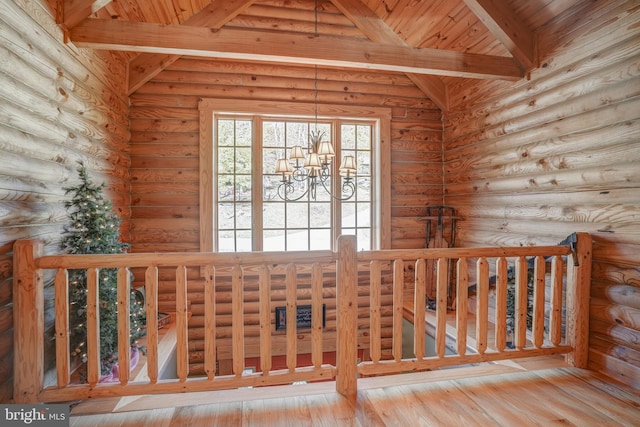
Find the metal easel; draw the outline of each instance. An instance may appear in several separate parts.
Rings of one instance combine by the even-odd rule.
[[[456,220],[460,218],[455,215],[455,208],[448,206],[427,206],[426,229],[426,248],[447,248],[455,246],[455,234]],[[426,288],[427,306],[436,300],[436,260],[427,260],[426,283]],[[447,304],[449,308],[455,307],[455,290],[454,263],[449,259],[447,270]]]

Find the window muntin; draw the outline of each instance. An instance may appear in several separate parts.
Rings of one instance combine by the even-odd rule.
[[[215,118],[214,159],[216,163],[217,189],[215,200],[217,221],[216,247],[219,252],[261,250],[270,251],[331,249],[333,243],[339,234],[357,234],[358,250],[370,250],[372,246],[372,202],[371,198],[372,178],[371,169],[375,123],[371,121],[354,122],[335,119],[315,122],[307,119],[222,115]],[[315,201],[308,194],[300,200],[284,201],[276,194],[281,178],[274,173],[276,160],[289,154],[291,147],[299,145],[307,149],[310,131],[315,130],[317,126],[333,144],[337,154],[332,163],[332,177],[337,177],[340,160],[346,153],[355,156],[358,162],[357,182],[359,187],[350,201],[333,200],[322,188],[318,189]],[[334,194],[340,194],[340,180],[332,179],[329,185]],[[251,171],[261,170],[261,180],[252,179]],[[262,221],[258,228],[255,219],[261,217]],[[256,183],[262,188],[254,189],[250,186]],[[262,194],[261,198],[251,195]],[[260,162],[255,161],[258,154]]]

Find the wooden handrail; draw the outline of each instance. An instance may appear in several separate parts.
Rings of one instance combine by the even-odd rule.
[[[299,263],[324,262],[332,262],[336,260],[336,254],[330,251],[296,251],[294,252],[257,252],[235,253],[135,253],[100,255],[96,254],[58,255],[53,255],[38,257],[34,267],[42,269],[56,269],[60,268],[73,269],[98,268],[115,268],[125,265],[130,268],[154,266],[159,267],[176,267],[177,265],[196,266],[216,265],[217,268],[232,267],[236,265],[247,265],[278,264],[287,265],[293,260]]]
[[[496,248],[460,248],[366,251],[357,252],[355,236],[340,236],[336,252],[167,253],[42,256],[42,243],[35,241],[16,241],[14,248],[14,314],[15,320],[14,399],[16,403],[71,400],[94,397],[209,390],[282,384],[289,382],[336,379],[336,390],[350,399],[356,399],[358,375],[379,375],[479,362],[540,355],[566,354],[569,363],[586,368],[588,358],[588,313],[591,258],[591,237],[578,232],[574,252],[567,246]],[[69,384],[68,269],[86,269],[88,274],[87,324],[90,331],[97,330],[98,307],[97,280],[100,268],[118,268],[119,354],[128,354],[130,268],[144,268],[148,319],[146,383],[129,379],[128,360],[122,360],[118,384],[98,384],[100,374],[98,333],[87,333],[87,384]],[[272,278],[287,285],[276,292],[286,300],[286,318],[295,320],[300,291],[311,304],[310,366],[298,367],[299,344],[294,321],[287,326],[284,339],[286,370],[272,370],[272,282]],[[171,380],[158,379],[158,267],[175,267],[177,379]],[[188,283],[187,270],[199,266],[204,286],[204,378],[189,377]],[[44,352],[42,338],[44,331],[43,270],[55,270],[57,387],[43,388]],[[218,276],[231,294],[231,375],[218,373],[215,300]],[[245,273],[250,275],[258,306],[260,373],[250,374],[244,371],[245,350],[244,305]],[[322,305],[332,289],[323,295],[323,288],[335,273],[335,314],[337,365],[323,365]],[[435,356],[424,353],[426,282],[433,276],[437,297],[435,313]],[[514,262],[516,281],[514,350],[506,346],[507,263]],[[407,306],[413,307],[415,327],[413,341],[414,357],[402,358],[402,316]],[[469,281],[468,262],[476,259],[477,305],[474,319],[467,314]],[[358,325],[369,321],[369,359],[358,362]],[[527,283],[533,270],[533,328],[527,328]],[[489,310],[490,271],[495,270],[496,306],[492,315]],[[454,287],[455,327],[448,324],[448,292]],[[447,354],[446,339],[455,338],[454,355]],[[369,305],[368,320],[358,308],[358,301]],[[406,270],[413,262],[414,280],[407,283]],[[298,290],[298,277],[306,277],[306,290]],[[455,283],[449,283],[451,263],[455,263]],[[562,307],[566,308],[566,330],[563,335]],[[562,287],[566,285],[566,304],[562,305]],[[368,286],[357,284],[368,273]],[[424,274],[428,268],[434,268],[434,274]],[[406,292],[408,284],[413,287],[411,294]],[[491,321],[495,327],[492,335],[489,328]],[[466,328],[472,318],[474,327]],[[548,330],[544,325],[548,315]]]
[[[357,261],[385,260],[385,261],[398,259],[407,260],[449,258],[447,259],[458,258],[497,257],[544,256],[564,256],[572,253],[570,246],[533,246],[531,247],[489,247],[467,248],[440,248],[418,249],[399,249],[368,251],[361,251],[357,252]]]

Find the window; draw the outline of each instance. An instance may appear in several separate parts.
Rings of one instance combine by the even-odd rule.
[[[252,251],[253,206],[252,187],[252,179],[253,169],[252,154],[253,124],[251,120],[243,119],[218,119],[217,124],[215,151],[214,158],[217,174],[215,221],[217,225],[217,247],[219,251]]]
[[[340,234],[353,234],[357,236],[359,251],[383,247],[388,234],[384,232],[388,216],[382,209],[382,202],[389,193],[381,184],[389,173],[382,171],[381,150],[381,135],[388,132],[388,110],[384,109],[353,118],[321,116],[315,121],[313,104],[274,104],[272,108],[262,103],[221,100],[202,100],[200,106],[203,131],[200,136],[201,152],[201,249],[205,251],[238,252],[256,250],[272,251],[332,249],[335,241]],[[331,189],[336,196],[340,194],[340,180],[335,179],[341,159],[347,154],[355,157],[358,166],[355,195],[347,200],[334,199],[320,187],[315,198],[302,194],[305,189],[303,184],[289,200],[282,200],[277,194],[282,178],[274,173],[276,160],[289,155],[292,146],[298,145],[307,148],[309,133],[317,127],[334,146],[336,155],[332,163]],[[345,106],[333,110],[343,112]]]

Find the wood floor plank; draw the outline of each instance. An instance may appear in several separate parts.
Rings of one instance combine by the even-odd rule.
[[[396,392],[396,387],[388,387],[390,388],[372,389],[367,392],[368,397],[377,415],[385,426],[395,425],[402,426],[420,425],[414,411],[406,411],[407,404]]]
[[[522,402],[535,402],[531,406],[547,410],[556,415],[557,420],[579,426],[584,425],[612,426],[618,424],[604,413],[593,409],[593,402],[585,398],[587,388],[583,387],[581,395],[575,396],[567,391],[562,383],[553,383],[540,376],[540,371],[536,372],[526,372],[518,375],[518,381],[523,384],[519,387],[518,396]],[[573,380],[565,375],[561,375],[566,379],[563,383],[568,384]],[[543,401],[540,396],[548,396]]]
[[[453,381],[442,381],[437,383],[403,386],[402,390],[413,395],[415,399],[414,407],[424,408],[428,414],[428,423],[424,425],[479,426],[487,426],[494,425],[495,421],[482,407],[478,405],[454,385]]]
[[[99,427],[99,420],[94,416],[83,416],[71,417],[69,425],[71,427]]]
[[[246,426],[255,425],[261,418],[265,423],[271,415],[265,411],[264,400],[253,400],[255,401],[244,402],[243,407],[242,421],[242,425],[248,425]]]
[[[160,417],[155,411],[133,412],[126,413],[126,417],[120,427],[138,427],[142,426],[147,427],[170,427],[176,425],[171,422],[171,417],[174,412],[174,408],[168,408],[160,411]]]
[[[298,397],[289,397],[285,399],[267,399],[260,401],[256,401],[246,402],[243,409],[248,413],[243,416],[243,425],[256,426],[268,426],[272,427],[279,426],[289,426],[294,427],[301,426],[311,426],[311,417],[309,408],[303,396]]]
[[[348,399],[336,393],[337,394],[325,394],[313,396],[305,396],[305,400],[309,408],[312,426],[325,427],[343,426],[350,427],[360,427],[361,425],[357,420],[355,415],[354,406]]]
[[[278,403],[277,407],[278,409],[278,413],[282,420],[286,421],[286,423],[276,425],[295,427],[302,426],[311,426],[311,420],[310,411],[305,400],[301,395],[296,397],[292,397],[285,399],[277,399]],[[265,402],[270,402],[273,400],[268,400]]]
[[[171,426],[205,427],[224,427],[228,426],[241,425],[243,411],[242,402],[231,402],[205,405],[196,405],[177,408],[175,414],[171,420]]]
[[[538,371],[534,373],[536,375],[555,386],[560,392],[570,397],[570,403],[576,401],[583,402],[588,402],[588,407],[592,410],[598,411],[612,421],[608,423],[615,423],[621,425],[636,425],[640,424],[640,398],[639,396],[634,404],[629,402],[627,398],[620,399],[581,379],[580,375],[565,375],[568,373],[578,373],[580,370],[576,368],[570,368],[565,371],[549,370]],[[628,424],[629,416],[636,414],[638,418],[638,421]],[[616,395],[620,394],[620,391],[616,390]],[[614,391],[609,388],[609,391]]]
[[[174,408],[164,408],[166,409],[111,414],[75,416],[70,418],[70,427],[103,427],[107,426],[134,427],[168,427],[172,426],[171,420],[174,412]]]
[[[90,415],[90,400],[81,414],[72,413],[70,427],[149,426],[188,426],[260,427],[301,426],[353,427],[402,426],[587,426],[595,425],[618,426],[640,426],[640,392],[613,381],[596,372],[568,367],[550,358],[546,370],[544,360],[532,361],[519,360],[512,363],[472,366],[447,370],[361,379],[355,404],[335,392],[335,383],[271,388],[229,390],[225,393],[198,394],[190,401],[191,394],[186,394],[130,403],[127,409],[137,406],[138,410]],[[152,401],[159,406],[154,410],[149,406]],[[110,405],[98,404],[101,409]]]
[[[506,375],[500,375],[492,377],[479,377],[454,381],[456,386],[495,420],[496,425],[505,426],[519,425],[534,426],[569,425],[575,425],[558,418],[557,414],[550,410],[548,406],[540,403],[543,396],[536,400],[528,400],[522,399],[522,386],[526,386],[519,377],[522,373]],[[546,395],[545,400],[550,397]]]
[[[619,399],[632,406],[640,409],[640,391],[632,388],[625,384],[620,383],[598,372],[591,371],[573,368],[565,368],[560,370],[562,371],[579,378],[590,385],[597,388],[605,393],[611,398]]]
[[[370,427],[384,427],[385,424],[381,416],[379,415],[375,406],[375,400],[371,400],[367,391],[359,391],[357,394],[355,413],[356,411],[356,418],[360,425]]]

